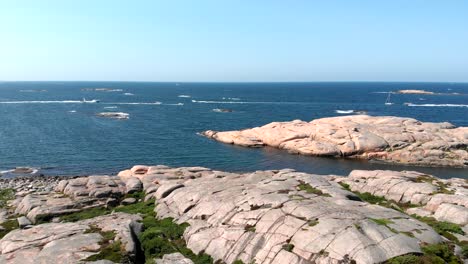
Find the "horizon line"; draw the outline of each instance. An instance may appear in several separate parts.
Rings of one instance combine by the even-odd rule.
[[[364,81],[366,80],[360,81],[148,81],[126,80],[0,80],[0,83],[17,82],[98,82],[131,83],[241,83],[303,83],[435,83],[468,84],[468,81]]]

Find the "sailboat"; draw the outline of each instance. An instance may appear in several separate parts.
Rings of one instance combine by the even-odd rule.
[[[390,101],[391,97],[391,93],[389,92],[386,100],[385,105],[393,105],[392,101],[391,103]]]

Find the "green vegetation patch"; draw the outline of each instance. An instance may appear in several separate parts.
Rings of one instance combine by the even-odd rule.
[[[138,191],[140,192],[135,192],[126,194],[124,197],[124,199],[127,198],[134,198],[138,201],[140,200],[144,200],[145,196],[145,192],[143,191]]]
[[[11,231],[19,228],[18,221],[15,219],[10,219],[0,225],[4,228],[4,230],[0,230],[0,239],[4,237],[5,235]]]
[[[282,249],[289,252],[292,252],[293,248],[294,250],[294,245],[289,243],[287,244],[282,245]]]
[[[312,185],[302,182],[298,185],[298,187],[299,189],[308,193],[315,194],[320,196],[331,197],[331,195],[324,193],[320,190],[311,186]]]
[[[123,212],[131,214],[137,214],[139,213],[145,215],[150,211],[154,210],[154,200],[149,201],[137,203],[129,205],[121,206],[116,207],[112,209],[101,207],[97,207],[88,209],[81,211],[68,214],[59,217],[61,220],[67,222],[74,222],[78,221],[92,218],[103,215],[110,214],[113,210],[117,212]],[[131,194],[127,194],[124,198],[127,198],[131,197],[137,199],[144,199],[144,192],[136,192]],[[51,221],[48,216],[43,217],[39,216],[37,219],[37,223],[43,223]]]
[[[317,225],[319,222],[317,219],[313,219],[308,221],[308,226],[312,227],[313,226]]]
[[[387,200],[385,197],[379,196],[374,195],[368,192],[362,193],[357,192],[353,192],[360,200],[371,204],[375,204],[396,210],[404,213],[404,210],[409,208],[418,207],[418,205],[416,205],[409,203],[401,203],[390,200]],[[341,186],[346,190],[351,191],[350,187],[348,184],[344,183],[340,183]]]
[[[384,205],[384,206],[388,205],[388,201],[383,197],[379,196],[376,196],[368,192],[364,192],[366,193],[356,193],[357,196],[363,201],[373,204]]]
[[[101,230],[95,226],[91,226],[91,228],[85,233],[96,233],[96,232],[100,233],[103,238],[99,244],[101,245],[101,249],[99,253],[92,255],[85,260],[88,261],[109,260],[116,263],[127,263],[128,259],[124,251],[121,241],[113,241],[115,238],[115,232],[111,231],[107,231],[105,232]]]
[[[213,263],[213,259],[208,255],[202,252],[197,255],[187,248],[183,235],[184,231],[189,225],[185,223],[179,225],[174,222],[172,218],[156,219],[156,215],[154,211],[155,205],[155,200],[153,199],[147,201],[115,208],[115,211],[133,214],[140,213],[142,217],[143,230],[139,237],[140,243],[146,259],[147,263],[152,263],[151,261],[155,258],[162,258],[163,255],[178,252],[189,258],[196,264],[209,264]]]
[[[390,220],[386,219],[380,219],[368,218],[371,220],[376,223],[376,224],[381,225],[387,226],[389,224],[393,224],[394,222]]]
[[[388,219],[380,219],[368,218],[372,221],[379,225],[385,226],[386,227],[391,231],[394,233],[398,234],[399,233],[398,231],[394,229],[387,225],[391,224],[395,223],[394,222]]]
[[[81,211],[61,216],[60,217],[61,220],[67,222],[74,222],[78,221],[92,218],[103,215],[110,214],[111,212],[110,210],[102,207],[96,207],[94,208],[88,209]],[[40,218],[41,219],[36,222],[41,223],[48,221],[48,219]]]
[[[339,183],[343,188],[345,190],[352,192],[349,184],[343,182],[339,182]]]
[[[459,242],[458,239],[451,233],[461,234],[459,235],[464,235],[465,233],[459,225],[453,223],[442,221],[437,221],[435,218],[431,217],[422,217],[414,214],[411,216],[422,222],[424,222],[433,228],[436,232],[450,240],[457,243]]]
[[[246,230],[244,231],[251,232],[255,232],[256,230],[255,226],[247,225],[246,225],[244,229]]]
[[[13,189],[9,188],[5,189],[0,189],[0,208],[5,208],[7,205],[7,201],[12,200],[15,198],[15,193]]]
[[[421,247],[423,253],[422,255],[412,254],[405,255],[396,257],[391,259],[386,262],[388,264],[443,264],[447,263],[452,264],[459,264],[463,263],[458,257],[454,255],[453,250],[453,246],[444,243],[429,245]]]

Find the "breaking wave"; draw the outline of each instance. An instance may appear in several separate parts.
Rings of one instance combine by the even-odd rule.
[[[416,107],[468,107],[468,105],[464,104],[418,104],[408,103],[407,106]]]
[[[106,104],[111,104],[116,105],[114,104],[121,105],[161,105],[162,103],[158,101],[154,102],[131,102],[115,103],[103,103]]]
[[[312,104],[314,103],[306,102],[264,102],[254,101],[250,102],[246,101],[213,101],[207,100],[209,101],[201,100],[192,100],[193,103],[213,104],[280,104],[284,105],[291,104]]]
[[[347,114],[354,113],[354,110],[335,110],[336,113],[341,114]]]
[[[71,104],[83,103],[83,101],[77,100],[65,100],[61,101],[1,101],[0,104],[57,104],[59,103],[68,104],[66,103]]]

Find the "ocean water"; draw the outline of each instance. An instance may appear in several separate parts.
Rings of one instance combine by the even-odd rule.
[[[67,175],[112,174],[136,164],[163,164],[173,166],[201,166],[230,171],[249,171],[269,169],[290,168],[312,173],[346,175],[353,169],[383,169],[424,171],[444,178],[455,177],[468,178],[468,170],[462,169],[412,167],[382,164],[366,161],[297,156],[273,148],[252,149],[223,144],[201,137],[196,133],[206,130],[234,130],[262,125],[274,121],[305,120],[349,114],[353,111],[365,111],[369,114],[379,116],[386,115],[412,117],[423,121],[438,122],[447,121],[459,126],[468,126],[468,84],[454,83],[154,83],[132,82],[0,82],[0,172],[19,166],[29,166],[41,168],[40,172],[47,175]],[[388,93],[400,89],[422,89],[439,93],[435,95],[392,94],[391,100],[394,104],[390,106],[384,104]],[[129,119],[120,120],[97,117],[96,113],[108,111],[129,113]],[[98,99],[101,103],[82,103],[83,97],[87,100]],[[223,112],[218,109],[229,109],[233,112]],[[95,88],[107,88],[103,92]]]

